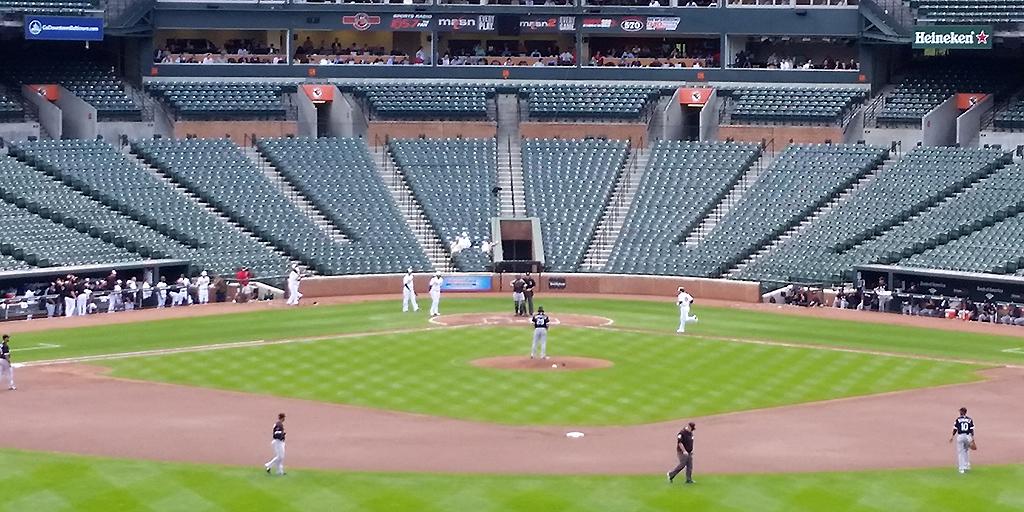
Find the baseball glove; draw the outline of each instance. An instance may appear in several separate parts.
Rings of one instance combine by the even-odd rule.
[[[977,446],[975,441],[973,440],[972,440],[969,446],[970,450],[977,450]]]

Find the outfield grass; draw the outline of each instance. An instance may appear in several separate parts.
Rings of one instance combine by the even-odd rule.
[[[552,370],[537,373],[472,367],[471,360],[495,355],[528,355],[532,330],[520,327],[469,327],[397,334],[387,334],[115,360],[103,363],[112,367],[115,376],[235,390],[511,424],[600,425],[634,424],[965,381],[974,380],[973,365],[825,350],[725,342],[668,335],[564,327],[551,330],[548,353],[609,359],[616,364],[610,368],[575,372]]]
[[[952,469],[765,475],[695,475],[697,485],[668,484],[660,474],[649,476],[506,476],[346,473],[292,469],[286,477],[270,477],[258,469],[107,459],[28,452],[0,451],[0,486],[3,490],[0,511],[93,512],[211,512],[226,511],[321,512],[409,512],[664,511],[807,511],[994,512],[1024,509],[1024,465],[981,467],[962,477]]]
[[[419,314],[402,314],[397,299],[356,304],[267,310],[255,312],[70,329],[57,329],[16,335],[14,347],[17,361],[24,361],[242,341],[279,339],[421,327],[428,325],[424,307]],[[693,310],[701,317],[701,322],[689,328],[694,334],[728,338],[740,338],[840,346],[863,349],[1016,364],[1024,363],[1024,354],[1001,352],[1005,349],[1024,347],[1024,338],[975,334],[898,326],[841,321],[720,308],[698,307]],[[617,327],[670,333],[675,329],[678,313],[672,303],[593,299],[547,298],[540,302],[554,313],[563,312],[600,315],[614,318]],[[507,311],[510,301],[496,297],[472,298],[445,298],[443,305],[444,313]],[[41,342],[60,346],[50,348],[40,347]],[[19,347],[34,350],[19,351]]]

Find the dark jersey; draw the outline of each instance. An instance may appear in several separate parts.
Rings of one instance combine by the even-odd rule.
[[[548,328],[550,319],[546,314],[542,313],[535,314],[532,319],[532,322],[535,328],[541,328],[546,329]]]
[[[274,440],[278,440],[285,441],[286,434],[284,429],[283,422],[279,421],[274,424],[273,432],[272,436]]]
[[[531,297],[533,296],[534,290],[536,286],[536,282],[532,278],[528,277],[524,281],[524,292],[526,296]]]
[[[967,434],[974,435],[974,426],[973,419],[968,416],[960,416],[954,421],[953,434]]]
[[[680,444],[684,450],[690,454],[693,450],[693,435],[691,431],[685,429],[680,431],[677,435],[677,450]]]
[[[517,279],[512,282],[513,292],[518,293],[523,293],[526,285],[525,281],[521,279]]]
[[[7,342],[3,342],[0,346],[0,358],[5,360],[10,361],[10,350],[9,346]]]

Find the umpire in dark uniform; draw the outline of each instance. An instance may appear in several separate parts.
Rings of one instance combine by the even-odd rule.
[[[677,475],[685,469],[686,479],[686,483],[691,484],[695,482],[692,480],[693,458],[693,433],[695,429],[695,422],[689,422],[677,435],[676,450],[679,463],[673,470],[667,473],[668,482],[672,483]]]
[[[534,315],[534,305],[533,301],[536,282],[532,277],[531,273],[527,272],[524,279],[524,296],[529,317]]]

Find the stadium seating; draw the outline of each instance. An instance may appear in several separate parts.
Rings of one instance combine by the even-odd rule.
[[[15,258],[11,256],[0,253],[0,272],[7,271],[12,271],[29,270],[37,267],[35,267]]]
[[[614,273],[678,274],[682,268],[678,257],[682,240],[707,215],[757,159],[760,150],[753,144],[739,143],[660,141],[651,150],[650,160],[637,188],[635,196],[605,269]]]
[[[276,82],[211,82],[176,81],[172,82],[149,82],[146,87],[150,94],[170,106],[179,117],[198,120],[245,119],[283,119],[287,112],[283,99],[283,94],[296,92],[296,85]]]
[[[526,85],[519,88],[519,95],[526,102],[529,118],[548,120],[552,119],[625,120],[637,120],[641,118],[650,103],[660,95],[660,89],[640,86],[572,85]]]
[[[26,84],[60,84],[72,93],[97,109],[98,120],[103,121],[110,120],[141,121],[142,110],[126,92],[125,85],[112,69],[96,63],[80,60],[70,60],[58,63],[48,59],[44,61],[25,60],[16,62],[3,63],[10,68],[5,72],[11,73],[19,82]]]
[[[1004,220],[947,243],[914,255],[900,262],[899,265],[971,272],[980,272],[1001,274],[1008,273],[1017,273],[1024,276],[1024,257],[1021,250],[1021,240],[1024,240],[1024,214],[1017,214]]]
[[[13,98],[9,97],[2,91],[0,91],[0,122],[11,121],[21,121],[24,117],[24,111],[20,102]]]
[[[586,248],[595,230],[602,211],[608,200],[617,175],[628,157],[628,144],[624,141],[528,139],[521,145],[527,215],[540,218],[542,228],[546,265],[550,271],[576,271],[582,263]]]
[[[97,0],[73,0],[69,1],[51,0],[0,0],[0,13],[9,12],[17,13],[36,14],[81,15],[88,11],[95,11],[99,9]]]
[[[241,266],[248,266],[259,276],[283,275],[288,261],[216,217],[154,175],[102,141],[67,140],[21,143],[12,149],[12,154],[78,191],[90,196],[109,208],[131,218],[184,245],[197,249],[195,267],[212,271],[219,274],[231,273]]]
[[[447,243],[465,231],[475,244],[490,237],[490,219],[499,213],[497,199],[491,192],[497,181],[496,146],[494,139],[393,139],[388,143],[394,160],[405,177],[415,197],[422,206],[429,221]],[[461,271],[483,271],[489,262],[480,250],[469,249],[452,255],[456,266]]]
[[[864,89],[841,88],[816,88],[812,87],[790,88],[769,87],[735,88],[728,94],[734,101],[731,114],[732,121],[755,123],[813,123],[834,124],[840,122],[845,114],[865,99],[866,94]]]
[[[1004,109],[995,114],[993,125],[996,129],[1007,130],[1020,130],[1024,129],[1024,99],[1019,98]]]
[[[680,248],[677,263],[680,274],[710,277],[719,276],[800,222],[882,162],[887,151],[882,148],[860,145],[791,145],[783,152],[703,239],[698,246]]]
[[[739,272],[736,278],[776,282],[820,282],[833,283],[852,279],[853,265],[872,263],[894,263],[903,257],[903,251],[918,251],[923,245],[950,237],[950,231],[966,229],[1006,206],[1006,201],[1024,204],[1024,197],[992,198],[1008,190],[1004,180],[989,179],[972,186],[976,181],[991,173],[1009,160],[999,150],[986,149],[921,147],[904,156],[897,164],[881,171],[868,183],[806,228]],[[971,187],[952,198],[965,187]]]
[[[196,195],[254,233],[321,273],[328,274],[343,273],[347,267],[349,255],[344,243],[333,239],[306,215],[258,168],[229,139],[200,139],[170,140],[142,140],[133,145],[133,149],[148,163],[159,169]],[[344,232],[344,226],[336,226]]]
[[[299,139],[264,139],[259,142],[259,149],[275,167],[326,216],[337,226],[343,226],[353,241],[344,247],[346,256],[341,273],[403,273],[409,266],[421,272],[431,270],[431,265],[399,211],[376,170],[364,142],[359,139],[331,138]]]
[[[357,95],[366,98],[371,110],[377,117],[396,119],[484,119],[488,116],[487,99],[494,96],[495,90],[493,86],[469,84],[417,83],[398,83],[394,84],[366,84],[352,87]]]
[[[917,19],[922,22],[943,23],[970,24],[1024,23],[1024,5],[1018,0],[911,0],[910,5],[918,10]]]
[[[998,97],[1003,95],[1014,86],[1014,80],[1006,80],[999,69],[984,63],[971,65],[950,61],[943,65],[937,64],[931,67],[918,67],[912,70],[904,80],[898,84],[894,91],[885,97],[883,106],[877,117],[877,121],[882,124],[899,125],[919,123],[922,117],[935,107],[956,93],[987,93],[994,94]]]
[[[99,202],[10,157],[2,156],[0,160],[0,196],[5,200],[47,219],[138,254],[145,258],[159,259],[163,258],[194,259],[195,255],[192,249],[139,223],[111,210]]]

